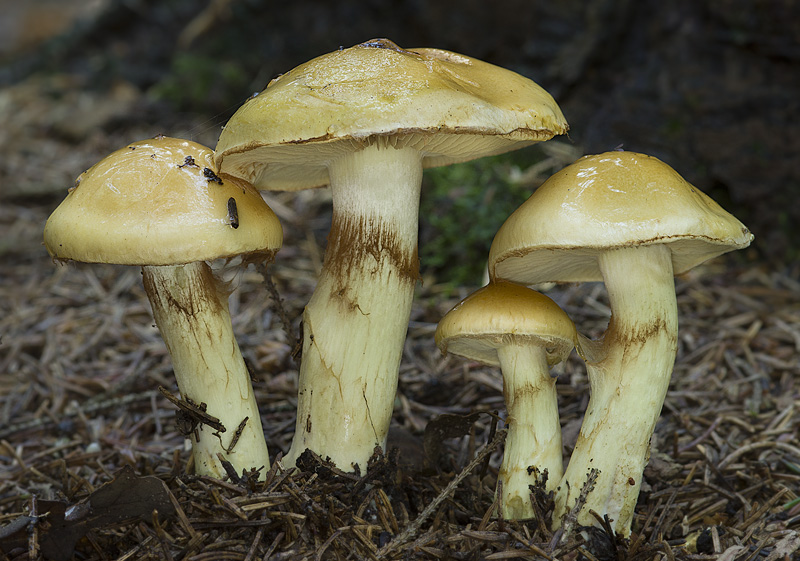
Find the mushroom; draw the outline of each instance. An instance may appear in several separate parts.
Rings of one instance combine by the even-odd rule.
[[[503,376],[503,390],[509,428],[503,460],[498,477],[501,490],[502,517],[509,519],[526,519],[534,516],[529,487],[542,480],[546,472],[545,488],[553,491],[563,475],[561,436],[555,384],[556,379],[549,374],[548,367],[565,360],[575,345],[577,336],[574,324],[560,307],[547,296],[520,285],[499,281],[485,286],[464,299],[442,318],[435,333],[436,343],[443,353],[451,353],[493,366],[500,366]]]
[[[748,246],[753,237],[746,227],[668,166],[654,157],[630,152],[616,151],[582,158],[549,178],[500,228],[491,246],[489,262],[490,277],[522,283],[604,281],[612,310],[608,327],[600,341],[579,340],[579,350],[586,360],[592,394],[574,451],[556,495],[555,524],[574,506],[592,468],[598,470],[596,482],[578,516],[578,524],[597,524],[589,510],[611,517],[616,531],[629,536],[633,514],[649,452],[649,444],[667,392],[677,348],[677,307],[673,276],[723,253]]]
[[[187,409],[183,411],[187,436],[191,436],[196,472],[220,478],[225,474],[218,453],[240,473],[244,469],[269,467],[269,456],[249,375],[233,333],[228,307],[226,285],[218,279],[205,261],[242,255],[247,261],[271,260],[282,244],[282,231],[276,216],[253,187],[241,179],[216,174],[212,150],[193,142],[162,136],[134,143],[107,156],[77,178],[76,185],[49,218],[44,231],[45,245],[54,259],[142,266],[144,285],[156,321],[171,357],[178,386]]]
[[[316,58],[273,80],[264,91],[247,101],[226,124],[216,146],[219,170],[245,179],[262,189],[295,190],[331,184],[333,208],[332,223],[320,278],[303,316],[304,337],[299,383],[297,429],[286,460],[291,466],[307,447],[344,469],[365,468],[377,445],[384,447],[397,386],[399,366],[419,269],[417,248],[419,196],[423,168],[448,164],[513,150],[567,131],[567,124],[552,97],[535,83],[512,72],[465,56],[436,49],[402,49],[387,39],[378,39]]]

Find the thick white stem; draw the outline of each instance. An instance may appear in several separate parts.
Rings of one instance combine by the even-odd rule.
[[[611,518],[616,531],[626,536],[630,534],[633,515],[649,453],[649,444],[667,392],[677,350],[677,310],[670,250],[663,244],[643,247],[620,249],[602,254],[600,265],[609,296],[612,316],[603,340],[603,348],[598,361],[586,363],[591,387],[591,396],[575,448],[557,494],[554,518],[556,526],[575,503],[591,469],[597,469],[599,473],[594,487],[578,516],[578,523],[586,525],[597,524],[589,509]]]
[[[504,380],[504,395],[508,416],[509,431],[507,436],[504,455],[498,478],[502,485],[502,514],[505,519],[526,519],[534,516],[529,489],[547,470],[546,490],[552,490],[557,486],[563,473],[561,435],[554,378],[550,377],[545,348],[524,343],[510,345],[497,349]]]
[[[269,455],[249,374],[232,330],[226,295],[206,263],[200,262],[179,266],[143,267],[144,285],[152,306],[154,317],[170,354],[179,390],[183,398],[206,406],[206,412],[220,421],[227,431],[215,435],[216,430],[207,425],[199,424],[191,436],[196,473],[223,478],[226,473],[217,456],[219,452],[240,474],[243,469],[262,468],[261,477],[269,468]],[[238,429],[246,417],[247,419],[234,444]]]
[[[409,148],[397,148],[377,143],[357,152],[340,157],[329,165],[334,209],[323,268],[316,289],[304,312],[304,339],[300,372],[296,432],[285,462],[290,467],[308,447],[323,458],[329,457],[341,470],[354,470],[356,465],[363,471],[376,446],[384,446],[391,418],[397,385],[399,366],[406,335],[414,289],[419,273],[417,250],[418,211],[422,169],[419,151]]]

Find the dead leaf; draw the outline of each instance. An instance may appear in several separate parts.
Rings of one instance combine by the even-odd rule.
[[[472,426],[478,419],[481,415],[490,414],[487,412],[475,412],[467,415],[443,414],[438,416],[430,421],[426,426],[423,438],[423,445],[425,453],[432,465],[438,465],[442,453],[443,441],[448,439],[461,437],[470,433]]]
[[[35,521],[36,517],[26,516],[20,516],[1,528],[0,529],[0,552],[8,553],[14,549],[26,547],[28,539],[28,529],[31,523]]]
[[[790,531],[788,535],[775,544],[774,548],[766,558],[764,561],[779,561],[788,558],[800,548],[800,535],[794,531]]]
[[[131,466],[126,466],[116,474],[115,479],[99,488],[89,496],[89,501],[91,508],[91,528],[118,523],[128,519],[145,517],[149,519],[154,509],[158,511],[160,516],[165,518],[174,514],[174,508],[170,500],[167,488],[163,481],[153,476],[137,476]]]
[[[5,553],[26,545],[30,524],[38,524],[41,552],[44,558],[51,561],[69,561],[78,542],[89,530],[117,524],[130,520],[144,519],[148,521],[155,509],[163,519],[173,516],[174,510],[166,485],[160,479],[150,476],[138,477],[129,465],[118,471],[113,480],[98,488],[84,500],[71,506],[61,501],[38,501],[39,517],[22,516],[0,529],[0,549]]]

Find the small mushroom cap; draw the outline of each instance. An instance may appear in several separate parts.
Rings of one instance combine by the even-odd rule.
[[[45,246],[54,259],[133,265],[173,265],[245,254],[274,254],[282,245],[282,229],[276,216],[252,185],[240,179],[216,174],[212,150],[194,142],[161,136],[153,139],[136,142],[111,154],[83,173],[65,198],[48,219],[44,233]]]
[[[671,250],[675,275],[679,274],[715,256],[748,246],[754,237],[745,226],[706,195],[686,181],[668,165],[651,156],[631,152],[613,151],[584,157],[550,177],[506,220],[497,233],[490,249],[489,268],[491,277],[529,284],[552,281],[563,282],[603,281],[597,260],[601,252],[613,249],[666,243]]]
[[[553,98],[536,83],[508,70],[449,51],[425,48],[405,50],[385,38],[375,40],[320,56],[271,81],[265,90],[248,100],[231,118],[221,133],[216,149],[219,170],[249,180],[260,189],[295,190],[328,184],[327,162],[346,151],[356,150],[383,136],[390,145],[415,145],[423,154],[423,167],[434,167],[509,151],[565,133],[569,127]]]
[[[436,344],[443,353],[451,353],[494,366],[499,366],[497,349],[512,343],[533,345],[545,348],[550,366],[564,360],[575,346],[577,338],[576,328],[565,312],[552,300],[545,295],[523,286],[499,280],[483,287],[463,300],[445,315],[439,323],[435,335]]]

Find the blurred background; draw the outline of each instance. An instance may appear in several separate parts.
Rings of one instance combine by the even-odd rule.
[[[515,70],[539,83],[554,95],[571,125],[569,136],[517,153],[426,173],[421,222],[422,272],[476,285],[480,267],[454,268],[453,261],[466,253],[484,258],[492,236],[502,222],[547,176],[582,155],[621,147],[658,156],[740,218],[757,235],[753,247],[735,258],[781,268],[798,260],[800,212],[800,3],[793,0],[617,0],[493,0],[297,1],[235,0],[0,0],[0,193],[4,224],[12,230],[0,246],[0,256],[21,252],[13,230],[25,227],[18,215],[25,206],[55,207],[79,173],[116,148],[159,133],[190,138],[213,147],[222,125],[248,96],[264,88],[270,79],[318,55],[377,37],[388,37],[404,47],[428,46],[456,51]]]

